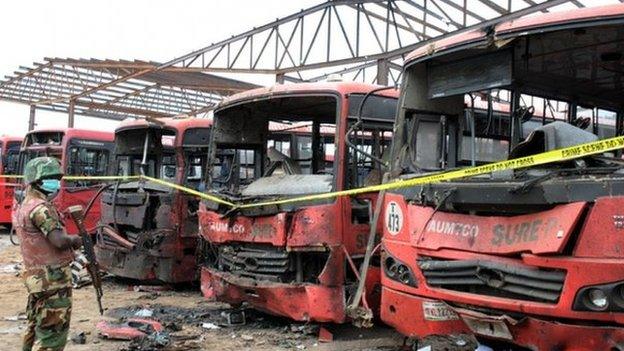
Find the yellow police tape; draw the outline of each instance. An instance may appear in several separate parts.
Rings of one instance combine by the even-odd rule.
[[[64,180],[138,180],[143,179],[166,186],[214,202],[238,209],[320,200],[344,196],[351,196],[365,193],[378,192],[382,190],[389,190],[463,178],[499,171],[517,169],[557,162],[565,161],[620,149],[624,149],[624,136],[611,138],[537,154],[475,167],[464,168],[447,172],[442,172],[415,178],[397,180],[389,183],[340,191],[273,200],[269,201],[241,204],[236,204],[213,195],[206,194],[184,186],[148,176],[64,176]],[[1,176],[7,178],[18,178],[22,176]]]
[[[384,190],[389,190],[425,184],[464,178],[489,173],[496,171],[510,170],[556,162],[564,161],[620,149],[624,148],[624,136],[621,136],[546,152],[525,157],[492,163],[485,165],[438,173],[404,180],[402,179],[379,185],[352,189],[348,190],[283,199],[272,201],[244,204],[237,207],[244,208],[291,203],[325,199],[341,196],[350,196],[364,193],[377,192]]]
[[[232,207],[237,207],[234,203],[229,202],[218,197],[200,192],[196,190],[185,187],[178,184],[173,183],[169,182],[156,178],[146,176],[142,176],[144,179],[160,184],[171,187],[178,190],[185,192],[189,194],[197,196],[204,199],[212,201]]]

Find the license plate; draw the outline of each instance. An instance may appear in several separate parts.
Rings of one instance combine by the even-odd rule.
[[[488,319],[487,320],[474,318],[469,316],[461,316],[467,326],[470,328],[473,333],[484,336],[496,338],[509,340],[513,340],[513,337],[505,321],[500,320]]]

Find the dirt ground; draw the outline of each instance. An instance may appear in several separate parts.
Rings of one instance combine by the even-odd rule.
[[[384,327],[362,330],[347,326],[327,326],[334,334],[334,342],[321,344],[318,340],[318,326],[295,323],[249,310],[245,310],[246,324],[241,326],[227,326],[221,313],[231,311],[228,305],[204,301],[198,289],[190,287],[174,291],[148,292],[136,292],[132,283],[105,278],[103,303],[106,310],[104,318],[98,314],[92,287],[88,286],[74,290],[74,301],[70,336],[83,331],[86,335],[86,343],[82,345],[69,341],[66,351],[103,350],[216,350],[224,351],[237,350],[392,350],[402,343],[402,337]],[[6,232],[0,229],[0,340],[0,350],[21,350],[21,334],[25,326],[25,320],[16,317],[24,312],[27,295],[16,269],[21,260],[18,247],[12,245]],[[151,348],[147,345],[131,346],[126,342],[101,339],[94,326],[101,320],[117,321],[121,318],[133,317],[138,310],[146,309],[154,313],[153,318],[162,322],[166,328],[166,334],[170,340],[170,345],[163,348]],[[220,329],[208,329],[201,327],[205,322],[217,325]]]

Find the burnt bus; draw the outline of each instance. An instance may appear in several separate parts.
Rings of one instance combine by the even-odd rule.
[[[449,349],[474,349],[477,338],[488,343],[498,342],[535,350],[624,350],[624,220],[624,172],[621,151],[579,159],[394,190],[384,198],[381,319],[405,335],[419,339],[422,346],[430,339],[447,341]],[[621,135],[624,114],[622,77],[624,64],[624,5],[619,5],[532,16],[445,38],[413,52],[406,61],[392,149],[391,180],[412,178],[424,174],[520,157]],[[510,105],[507,116],[487,115],[477,118],[464,110],[466,96],[480,96],[491,101],[493,96],[506,98]],[[556,104],[562,113],[545,113]],[[539,108],[544,115],[537,119],[532,113]],[[523,129],[530,123],[532,132]]]
[[[102,214],[97,237],[96,251],[101,267],[106,271],[116,276],[150,282],[173,283],[191,282],[197,279],[196,249],[198,238],[198,198],[163,184],[148,180],[113,182],[103,193],[101,203]],[[115,132],[115,155],[112,175],[124,176],[143,175],[178,184],[200,191],[204,190],[203,173],[206,168],[207,150],[212,122],[208,119],[192,118],[165,118],[150,122],[143,120],[123,121]]]
[[[5,136],[0,136],[0,155],[1,159],[0,168],[0,175],[5,176],[0,181],[0,224],[11,229],[12,223],[12,212],[14,201],[14,193],[15,187],[19,185],[20,181],[17,177],[13,178],[8,176],[19,174],[19,153],[23,138],[19,137]]]
[[[22,174],[27,163],[34,158],[44,156],[58,158],[65,176],[104,176],[109,172],[113,146],[113,133],[108,132],[71,128],[54,128],[50,129],[38,129],[28,132],[23,139],[19,155],[19,174]],[[69,234],[78,234],[78,229],[67,213],[67,207],[74,205],[82,205],[86,210],[84,222],[87,230],[91,233],[95,233],[100,217],[100,208],[99,197],[104,184],[98,180],[74,180],[62,179],[60,189],[52,201],[59,210],[64,224]],[[15,200],[20,202],[23,194],[21,190],[15,190]]]
[[[380,183],[385,151],[389,146],[398,93],[393,89],[380,90],[378,86],[349,82],[329,82],[283,85],[258,89],[235,95],[222,102],[215,111],[208,172],[209,193],[234,203],[252,203],[348,189]],[[342,322],[346,320],[345,307],[357,284],[356,272],[365,253],[371,210],[376,202],[376,193],[350,197],[344,196],[328,199],[233,210],[229,207],[205,199],[200,206],[200,228],[202,243],[201,290],[206,297],[236,305],[246,303],[256,309],[302,321]],[[375,267],[367,279],[367,303],[378,306],[379,292],[379,267]]]

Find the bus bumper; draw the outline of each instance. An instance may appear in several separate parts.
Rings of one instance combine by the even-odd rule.
[[[384,287],[382,293],[381,317],[384,322],[393,327],[406,336],[417,338],[423,338],[434,335],[441,335],[459,337],[472,335],[487,338],[501,340],[535,350],[624,350],[624,328],[612,325],[608,326],[589,325],[564,323],[551,320],[543,320],[533,317],[526,316],[517,320],[505,315],[487,314],[461,308],[454,308],[441,301],[423,298]]]
[[[345,307],[344,286],[331,287],[313,284],[289,284],[260,281],[248,278],[244,278],[203,266],[201,272],[201,289],[204,297],[236,305],[246,302],[254,308],[270,314],[287,317],[299,321],[307,321],[341,323],[345,322]]]

